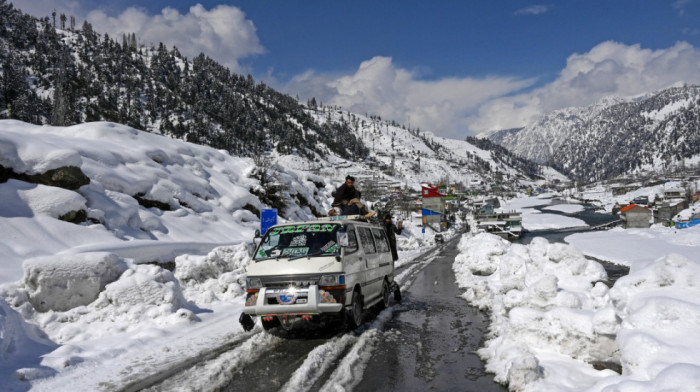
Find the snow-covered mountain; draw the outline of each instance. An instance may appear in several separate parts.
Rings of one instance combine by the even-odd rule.
[[[542,117],[536,122],[521,129],[499,131],[488,136],[490,140],[502,145],[519,155],[540,163],[548,162],[573,178],[594,181],[625,174],[647,171],[660,171],[671,166],[691,165],[700,159],[700,86],[679,86],[629,99],[607,98],[591,106],[567,108],[555,111]]]
[[[262,187],[256,194],[264,204],[283,209],[273,180],[268,182],[263,174],[269,165],[278,162],[318,173],[323,169],[336,180],[349,172],[356,174],[381,172],[391,181],[414,187],[421,181],[434,182],[444,180],[466,182],[472,178],[485,179],[512,187],[517,180],[531,180],[543,170],[504,151],[484,146],[477,148],[462,141],[444,139],[379,118],[359,115],[320,105],[313,99],[304,104],[261,83],[256,83],[251,76],[236,75],[203,54],[191,60],[182,56],[176,48],[170,50],[161,45],[148,47],[137,44],[137,37],[124,35],[120,43],[107,35],[99,36],[88,22],[79,27],[52,24],[48,18],[36,19],[15,9],[5,1],[0,4],[0,44],[9,50],[0,51],[0,59],[9,66],[0,75],[0,82],[4,87],[0,99],[0,117],[16,119],[31,123],[66,126],[95,121],[108,121],[127,125],[134,128],[228,151],[232,156],[255,157],[256,173]]]

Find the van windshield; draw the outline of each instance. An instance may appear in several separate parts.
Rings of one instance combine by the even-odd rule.
[[[339,250],[337,242],[337,232],[342,228],[340,224],[301,224],[281,226],[271,228],[264,236],[254,257],[255,262],[265,259],[282,257],[289,258],[309,256],[320,256],[333,254]]]

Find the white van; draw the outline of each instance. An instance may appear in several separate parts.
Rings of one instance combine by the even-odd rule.
[[[364,310],[374,305],[387,307],[393,292],[395,300],[400,301],[400,290],[394,279],[394,264],[387,236],[382,226],[372,224],[358,216],[338,216],[300,223],[277,224],[268,230],[255,250],[251,263],[247,269],[246,289],[247,293],[245,306],[240,322],[246,330],[252,329],[255,323],[250,316],[259,316],[265,330],[282,325],[287,330],[298,320],[318,321],[329,317],[338,318],[350,328],[355,328],[362,323]]]

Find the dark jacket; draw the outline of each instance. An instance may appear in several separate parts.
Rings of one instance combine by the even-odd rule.
[[[334,200],[331,206],[338,206],[352,199],[356,198],[360,199],[360,194],[358,190],[354,186],[352,187],[347,186],[344,182],[340,187],[336,189],[334,196]]]
[[[400,235],[402,232],[402,228],[397,228],[392,222],[386,223],[385,221],[384,227],[389,241],[390,247],[394,261],[398,260],[397,248],[396,243],[396,234]]]

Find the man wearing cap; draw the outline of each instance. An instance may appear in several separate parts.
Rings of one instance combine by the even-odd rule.
[[[396,242],[396,234],[400,235],[402,232],[402,221],[398,221],[398,227],[392,223],[392,218],[391,214],[386,214],[384,218],[384,226],[389,242],[392,255],[394,261],[398,260],[398,256]]]

